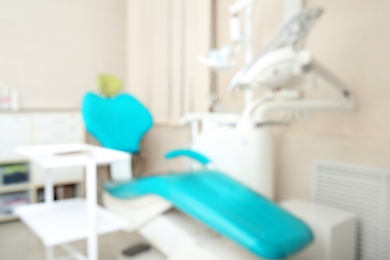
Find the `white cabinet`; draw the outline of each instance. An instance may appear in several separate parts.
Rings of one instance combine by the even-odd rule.
[[[32,131],[31,130],[31,117],[26,114],[0,114],[0,161],[9,160],[13,160],[21,158],[16,155],[13,148],[19,145],[31,144]]]
[[[85,143],[85,133],[83,124],[81,114],[77,112],[73,113],[36,113],[32,114],[32,144],[44,144],[67,143]],[[53,181],[55,184],[74,183],[83,182],[83,168],[74,168],[72,169],[59,170],[56,174],[53,175]],[[34,186],[43,186],[45,177],[44,172],[35,165],[32,165],[33,173],[31,181]]]
[[[41,144],[45,144],[58,143],[60,139],[60,143],[65,143],[80,142],[84,141],[84,133],[82,121],[80,113],[56,113],[54,114],[33,114],[33,139],[34,143]]]
[[[60,143],[85,143],[86,139],[83,122],[80,112],[76,111],[65,111],[55,112],[51,111],[43,112],[26,111],[24,112],[0,112],[0,165],[12,165],[25,163],[25,159],[22,158],[14,152],[14,148],[18,146]],[[44,186],[45,173],[36,165],[30,165],[29,180],[27,183],[3,184],[0,180],[0,199],[5,198],[14,192],[29,192],[31,202],[36,202],[38,199],[38,190]],[[75,184],[81,187],[84,180],[83,168],[73,168],[71,169],[58,170],[53,176],[53,183],[58,186],[60,185]],[[0,221],[13,218],[10,216],[5,216],[0,214]]]
[[[356,250],[357,228],[358,220],[355,214],[337,209],[294,199],[289,200],[283,201],[279,204],[286,210],[303,220],[311,229],[314,235],[314,241],[306,248],[291,258],[291,260],[356,260]]]

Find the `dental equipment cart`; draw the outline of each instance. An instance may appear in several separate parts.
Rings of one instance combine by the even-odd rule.
[[[119,217],[97,205],[97,189],[96,185],[97,177],[97,166],[111,164],[121,165],[125,167],[130,164],[130,157],[127,153],[85,144],[55,144],[53,145],[42,145],[17,147],[16,152],[42,167],[46,174],[45,183],[45,202],[43,203],[17,207],[15,211],[22,221],[39,237],[46,249],[46,259],[50,260],[54,259],[54,246],[62,245],[63,249],[75,258],[79,259],[98,260],[98,235],[118,231],[124,229],[127,224],[125,220]],[[78,198],[53,202],[53,191],[52,176],[56,174],[56,170],[71,167],[85,167],[86,200]],[[65,244],[74,241],[87,238],[87,257],[76,251]]]

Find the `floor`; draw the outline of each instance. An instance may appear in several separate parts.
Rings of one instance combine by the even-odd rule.
[[[44,248],[37,237],[20,221],[9,222],[0,224],[0,260],[43,260],[45,257],[45,252]],[[110,234],[99,236],[99,259],[103,260],[128,259],[121,256],[121,250],[132,244],[143,241],[143,240],[139,235],[122,232],[116,232]],[[77,249],[85,252],[86,245],[85,241],[80,241],[70,244]],[[60,248],[56,248],[55,251],[56,256],[64,256],[64,251]]]

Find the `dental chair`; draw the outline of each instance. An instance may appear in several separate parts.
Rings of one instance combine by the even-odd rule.
[[[122,94],[112,97],[105,97],[92,93],[87,93],[84,98],[82,105],[82,113],[87,131],[104,147],[127,152],[131,155],[135,154],[139,152],[142,138],[151,128],[153,124],[153,120],[151,115],[147,109],[136,99],[132,96],[127,94]],[[157,196],[153,195],[145,196],[137,200],[123,201],[103,193],[103,203],[112,211],[123,216],[129,220],[129,225],[127,229],[130,232],[135,231],[137,227],[141,226],[155,216],[171,208],[171,204]],[[120,172],[116,169],[111,168],[111,178],[115,181],[131,180],[133,176],[131,164],[131,159],[129,167],[119,167]],[[137,207],[142,206],[142,211],[129,211],[128,208]]]
[[[172,159],[182,156],[190,157],[201,165],[200,169],[179,173],[168,173],[161,176],[155,176],[133,179],[130,173],[128,180],[115,180],[105,185],[104,203],[107,208],[127,218],[129,222],[128,231],[137,231],[164,255],[164,259],[177,260],[198,259],[207,260],[230,259],[285,259],[300,251],[313,241],[313,235],[310,229],[304,222],[264,197],[228,176],[212,168],[212,162],[202,154],[189,150],[176,150],[166,154],[166,159]],[[133,97],[124,93],[110,99],[88,92],[83,101],[82,111],[87,131],[106,147],[131,153],[138,152],[142,137],[152,126],[152,117],[145,107]]]

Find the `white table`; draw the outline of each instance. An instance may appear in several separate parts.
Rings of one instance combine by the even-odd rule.
[[[115,163],[117,164],[130,165],[130,155],[124,152],[83,144],[63,144],[59,145],[42,145],[17,147],[16,152],[42,167],[46,171],[45,186],[45,203],[27,205],[16,208],[15,212],[35,233],[39,237],[46,248],[46,258],[49,260],[53,259],[53,247],[57,245],[63,245],[66,250],[78,259],[85,259],[94,260],[98,259],[98,246],[97,235],[116,231],[124,229],[127,225],[126,220],[98,206],[97,205],[97,189],[96,185],[97,177],[96,165],[102,165]],[[74,167],[81,167],[85,167],[86,200],[80,199],[73,199],[54,202],[52,177],[56,169]],[[87,238],[87,258],[69,248],[66,243],[78,240]]]

